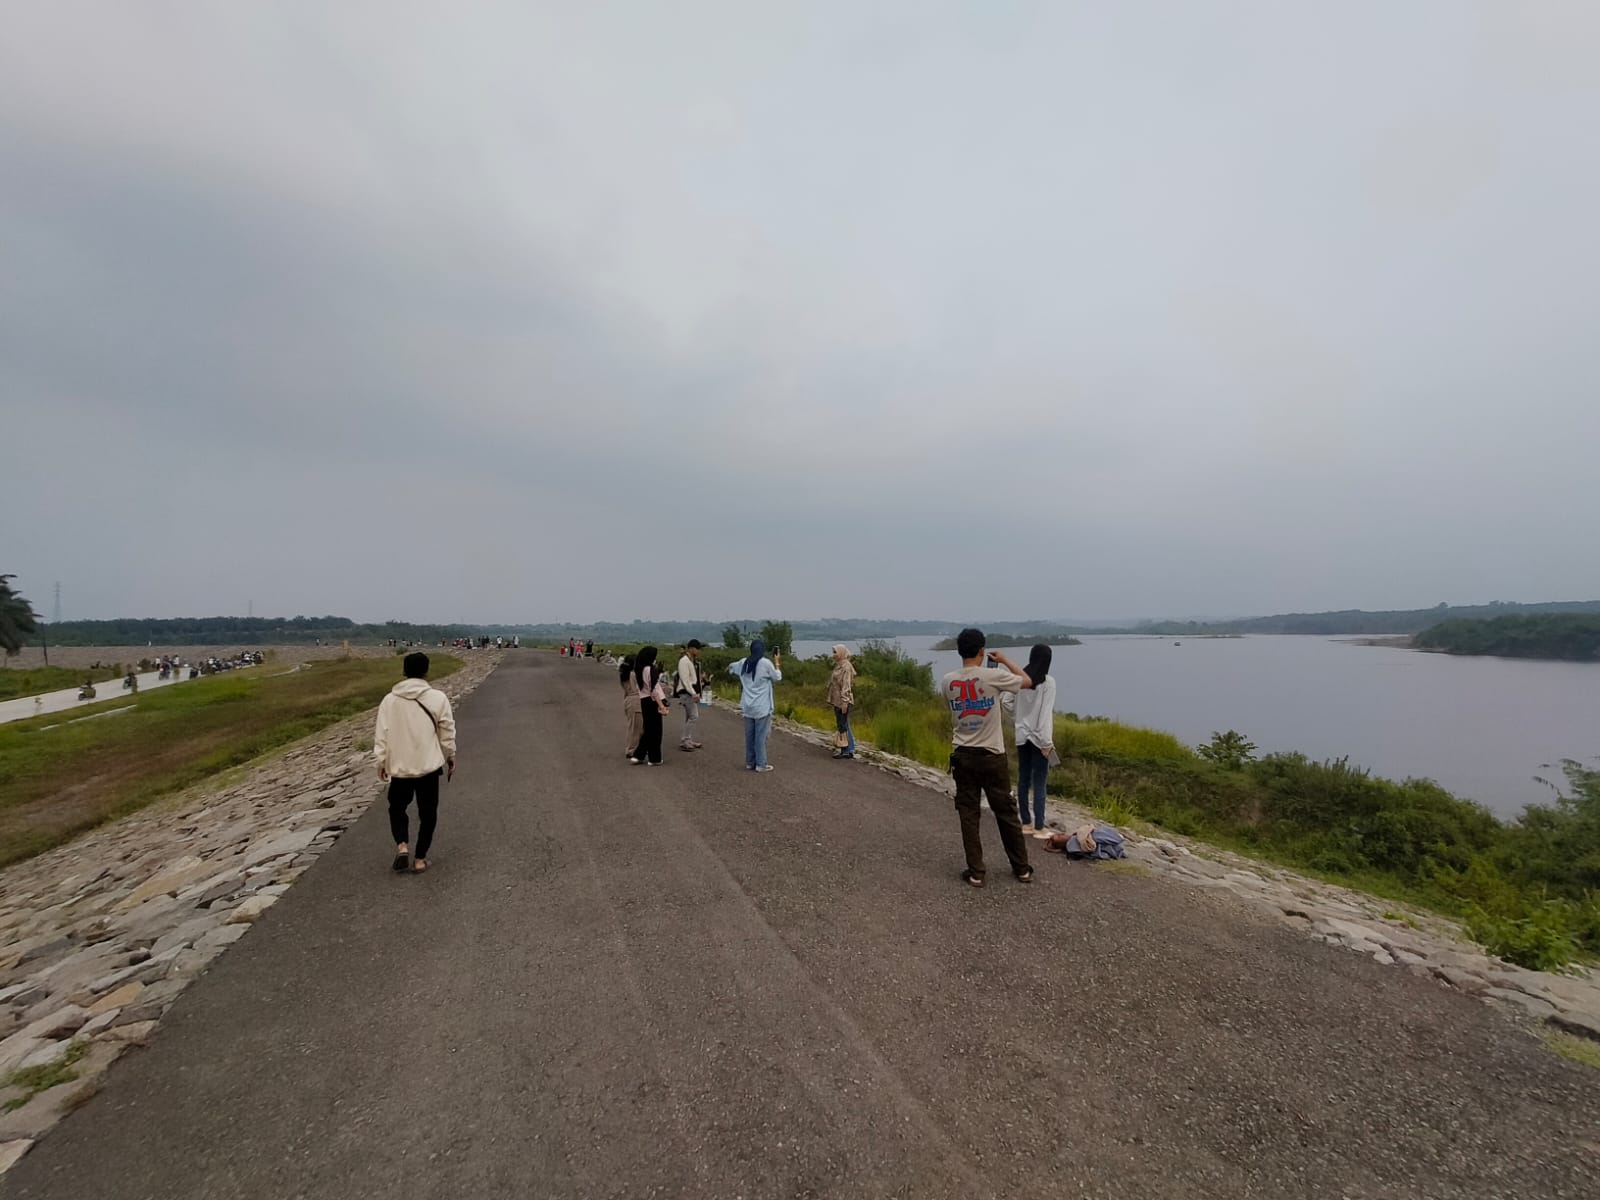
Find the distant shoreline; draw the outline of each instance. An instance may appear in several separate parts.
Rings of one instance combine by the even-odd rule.
[[[1033,634],[1031,635],[996,635],[986,637],[986,646],[994,648],[1015,648],[1030,647],[1040,643],[1052,646],[1073,646],[1082,644],[1080,640],[1069,635]],[[957,647],[956,638],[949,637],[940,640],[933,645],[932,649],[936,651],[954,651]]]

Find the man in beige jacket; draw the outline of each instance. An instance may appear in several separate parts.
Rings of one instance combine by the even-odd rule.
[[[456,751],[455,724],[448,697],[426,682],[430,659],[424,654],[416,651],[404,657],[404,677],[379,704],[372,748],[380,780],[389,782],[388,801],[391,830],[397,844],[393,870],[423,873],[427,868],[427,856],[436,825],[440,777],[453,777]],[[414,796],[417,802],[419,826],[414,858],[409,845],[408,808]]]

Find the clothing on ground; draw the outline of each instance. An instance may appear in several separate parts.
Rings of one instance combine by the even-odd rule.
[[[373,742],[373,758],[392,777],[421,777],[440,770],[456,752],[455,724],[449,698],[420,678],[408,678],[398,682],[379,704]]]

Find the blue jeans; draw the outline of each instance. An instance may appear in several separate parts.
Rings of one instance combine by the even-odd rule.
[[[836,727],[838,732],[845,733],[848,742],[841,752],[845,755],[854,756],[856,746],[850,722],[850,713],[848,709],[842,709],[835,707]]]
[[[746,768],[752,769],[767,766],[767,743],[773,721],[770,713],[762,717],[756,718],[746,716],[744,720]]]
[[[1033,804],[1031,824],[1036,828],[1044,828],[1047,788],[1048,760],[1044,752],[1030,742],[1018,747],[1018,777],[1017,794],[1020,816],[1024,824],[1030,823],[1029,803],[1031,794]]]

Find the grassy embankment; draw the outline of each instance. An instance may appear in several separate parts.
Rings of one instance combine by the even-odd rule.
[[[1423,779],[1399,783],[1374,777],[1342,760],[1318,763],[1294,753],[1253,758],[1248,742],[1218,739],[1218,749],[1205,756],[1168,734],[1100,719],[1057,714],[1054,734],[1064,765],[1051,773],[1050,792],[1085,805],[1115,824],[1141,824],[1197,838],[1357,888],[1463,918],[1470,932],[1494,953],[1543,970],[1600,954],[1600,772],[1568,764],[1567,795],[1552,805],[1530,807],[1521,821],[1507,822]],[[950,717],[932,691],[932,670],[886,647],[865,647],[856,657],[856,736],[882,749],[942,769],[948,762]],[[829,660],[787,661],[777,693],[778,713],[819,728],[834,728],[826,697]],[[737,697],[737,684],[724,673],[738,653],[716,649],[704,657],[721,696]]]
[[[77,687],[87,678],[97,684],[119,678],[125,674],[119,663],[101,667],[76,669],[60,667],[42,667],[23,669],[0,669],[0,701],[42,694]]]
[[[1592,662],[1600,661],[1600,614],[1554,614],[1509,615],[1480,620],[1449,620],[1434,626],[1415,636],[1412,643],[1419,648],[1452,654]]]
[[[130,697],[126,695],[71,711],[0,725],[0,865],[26,858],[62,843],[78,832],[138,809],[167,794],[241,764],[375,705],[402,675],[394,657],[318,661],[290,674],[269,666],[236,671]],[[431,678],[438,679],[460,668],[460,660],[433,654]],[[112,715],[85,721],[82,717],[124,708]]]

